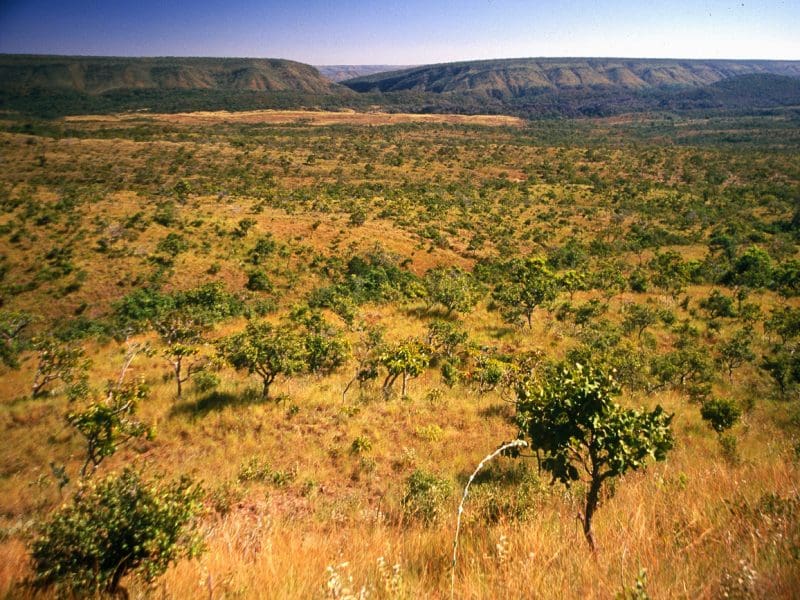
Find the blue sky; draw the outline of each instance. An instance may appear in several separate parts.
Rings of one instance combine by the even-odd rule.
[[[280,2],[245,0],[161,0],[0,0],[0,52],[145,56],[238,56],[286,58],[314,64],[417,64],[471,59],[534,56],[609,56],[632,57],[800,59],[800,0],[761,2],[678,0],[672,2],[559,0],[463,0],[456,2],[425,0],[385,3],[352,0]]]

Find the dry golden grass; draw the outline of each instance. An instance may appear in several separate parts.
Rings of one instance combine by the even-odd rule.
[[[255,483],[234,484],[242,493],[226,517],[209,514],[204,524],[209,551],[198,560],[178,563],[151,591],[134,580],[127,582],[130,593],[171,597],[326,597],[327,567],[349,563],[337,571],[357,589],[365,586],[376,597],[448,598],[450,559],[458,493],[452,495],[445,518],[431,528],[403,520],[399,505],[403,480],[416,466],[442,474],[459,487],[483,455],[516,433],[505,418],[510,408],[495,394],[480,395],[463,388],[442,388],[434,371],[410,382],[410,399],[384,401],[374,389],[361,401],[355,389],[343,405],[340,392],[348,377],[347,371],[321,381],[309,377],[276,382],[276,392],[289,395],[282,404],[252,402],[211,405],[206,409],[194,393],[176,404],[172,381],[163,381],[167,365],[156,356],[136,361],[130,376],[143,377],[152,387],[151,398],[142,407],[142,417],[157,428],[156,440],[126,448],[101,468],[104,473],[130,462],[172,475],[189,473],[203,480],[210,491],[236,479],[240,466],[254,456],[267,461],[272,469],[295,473],[287,487]],[[543,487],[528,518],[494,523],[474,519],[475,504],[468,499],[458,567],[456,597],[484,599],[506,596],[608,598],[633,583],[641,567],[647,570],[648,591],[657,597],[714,598],[743,568],[756,570],[754,588],[760,597],[792,597],[800,582],[780,535],[790,535],[794,524],[737,512],[734,508],[772,493],[784,498],[797,497],[798,470],[789,439],[774,427],[772,403],[761,401],[739,429],[741,464],[726,463],[714,434],[701,423],[697,409],[675,393],[628,399],[631,403],[661,404],[677,414],[675,425],[678,446],[665,463],[625,477],[605,501],[596,519],[597,557],[590,553],[579,527],[580,493],[572,494],[557,485]],[[1,423],[8,441],[2,462],[14,472],[0,482],[0,512],[6,525],[27,531],[27,516],[48,510],[59,499],[45,465],[54,458],[74,473],[80,461],[81,446],[59,418],[67,406],[61,399],[5,404]],[[24,535],[1,542],[0,593],[25,594],[15,586],[27,573]],[[122,357],[114,345],[93,349],[96,380],[114,376]],[[382,556],[389,565],[400,564],[403,596],[386,592],[377,563]],[[367,309],[395,327],[406,321],[403,334],[421,333],[421,327],[397,312]],[[225,371],[222,391],[237,399],[250,384],[244,376]],[[496,317],[480,310],[466,320],[472,331],[485,331]],[[542,313],[530,338],[535,347],[557,339],[540,327],[546,319]],[[8,380],[7,393],[22,394],[30,373],[27,369]],[[370,439],[373,447],[366,455],[351,454],[350,445],[359,435]],[[434,424],[441,428],[442,436],[432,442],[419,434],[420,428]],[[429,388],[443,389],[443,396],[432,403],[425,398]],[[499,472],[512,467],[515,461],[499,458]],[[293,416],[287,410],[293,404],[300,408]]]
[[[64,122],[95,122],[112,123],[147,120],[193,125],[199,125],[216,123],[273,124],[285,124],[298,123],[306,125],[324,126],[341,124],[352,125],[392,125],[412,123],[433,124],[449,124],[522,127],[525,121],[517,117],[501,115],[474,115],[428,114],[343,111],[254,110],[233,112],[225,111],[198,111],[182,113],[161,114],[155,113],[139,113],[112,115],[80,115],[64,117]]]
[[[264,265],[276,288],[272,295],[248,294],[247,299],[276,298],[280,317],[326,279],[308,264],[367,251],[376,243],[405,259],[416,275],[440,264],[473,268],[480,257],[541,254],[571,239],[620,235],[633,218],[620,219],[612,201],[583,180],[566,182],[560,169],[570,167],[584,174],[655,184],[638,198],[655,204],[674,200],[673,184],[687,174],[686,156],[694,150],[647,147],[656,164],[644,164],[641,148],[603,148],[603,159],[589,160],[583,148],[536,145],[501,128],[476,130],[439,125],[520,125],[506,117],[256,111],[249,113],[206,113],[69,118],[52,127],[75,127],[62,135],[0,134],[9,167],[1,179],[8,189],[49,206],[60,200],[67,182],[97,193],[75,210],[81,232],[71,231],[65,221],[38,226],[27,222],[18,242],[0,236],[0,254],[12,258],[5,281],[29,282],[51,247],[72,244],[74,265],[88,274],[79,289],[65,295],[63,280],[48,281],[7,299],[6,309],[28,309],[40,316],[36,332],[80,309],[88,317],[107,315],[113,302],[143,285],[154,269],[149,259],[167,233],[181,233],[190,249],[176,257],[162,284],[168,292],[220,280],[231,291],[245,294],[249,251],[257,235],[271,234],[281,248]],[[409,398],[384,400],[376,387],[342,393],[354,365],[332,376],[280,379],[272,386],[281,403],[253,400],[258,381],[224,368],[217,396],[192,391],[179,403],[164,359],[138,356],[128,376],[143,378],[151,389],[139,415],[156,429],[155,440],[129,445],[99,468],[105,474],[131,463],[171,477],[186,473],[201,479],[211,495],[226,485],[239,492],[224,516],[210,508],[203,522],[208,550],[199,560],[178,562],[150,589],[134,578],[124,582],[133,597],[196,598],[326,598],[337,580],[356,593],[363,587],[375,598],[447,598],[458,495],[466,479],[485,454],[516,435],[511,406],[498,392],[480,394],[468,386],[445,387],[434,368],[409,383]],[[504,513],[496,522],[486,518],[485,486],[476,485],[467,506],[457,568],[456,598],[610,598],[633,586],[640,569],[647,569],[647,592],[654,598],[717,598],[730,591],[769,599],[800,596],[796,522],[758,504],[772,493],[786,503],[797,502],[799,472],[789,420],[790,404],[775,401],[766,377],[752,364],[715,383],[714,393],[755,402],[735,431],[740,461],[725,456],[716,435],[700,419],[698,407],[674,391],[628,393],[623,403],[674,410],[677,446],[665,462],[622,478],[595,517],[599,554],[591,554],[576,519],[584,492],[542,482],[531,494],[533,509],[523,520]],[[48,465],[53,461],[75,475],[85,450],[63,420],[68,402],[61,396],[29,399],[35,359],[28,353],[20,370],[3,370],[0,378],[0,597],[25,597],[31,592],[18,586],[29,574],[27,549],[34,522],[62,502]],[[460,319],[473,342],[512,354],[539,349],[552,359],[563,358],[579,328],[538,309],[531,330],[508,327],[484,302]],[[436,473],[454,485],[442,519],[430,527],[404,518],[400,503],[406,479],[417,467]],[[605,318],[618,325],[625,302],[651,302],[699,325],[704,321],[692,313],[712,287],[689,286],[690,312],[664,293],[575,293],[575,305],[597,298],[609,301]],[[360,319],[385,326],[390,340],[423,335],[431,318],[421,301],[360,307]],[[95,388],[118,373],[123,357],[118,343],[87,342]],[[137,211],[149,222],[164,200],[174,201],[177,225],[166,227],[151,221],[145,230],[116,238],[109,252],[98,252],[99,240],[114,237]],[[237,481],[241,466],[254,457],[289,476],[285,485]],[[751,159],[703,150],[704,157],[742,170]],[[771,292],[750,296],[764,311],[784,301]],[[650,260],[653,250],[617,254],[628,266]],[[663,352],[675,341],[666,328],[655,327],[655,346]],[[212,340],[243,328],[243,318],[217,325]],[[674,246],[687,259],[702,259],[706,245]],[[495,479],[519,467],[504,457],[491,468]],[[176,200],[172,187],[185,178],[194,188],[188,198]],[[364,206],[369,214],[361,226],[348,223],[353,206]],[[240,239],[231,233],[244,218],[253,220],[252,232]],[[440,243],[419,232],[428,224],[444,234]],[[351,451],[356,438],[369,440],[372,448],[360,454]],[[417,201],[428,192],[442,202],[433,208]],[[249,127],[263,126],[258,143],[248,138]],[[753,339],[759,350],[767,346],[760,326]],[[468,249],[475,233],[486,234],[487,241]],[[628,121],[611,119],[597,125],[611,129]],[[414,121],[425,128],[389,127]],[[324,125],[354,126],[350,132]],[[516,487],[499,488],[511,497]],[[153,334],[139,338],[157,344]]]

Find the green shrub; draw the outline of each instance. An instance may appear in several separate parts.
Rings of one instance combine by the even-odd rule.
[[[218,375],[208,370],[203,370],[196,373],[193,378],[193,382],[194,388],[197,392],[202,393],[208,392],[218,387],[220,383],[220,379]]]
[[[445,504],[451,493],[451,485],[449,481],[434,474],[417,468],[406,481],[405,491],[402,501],[403,512],[406,518],[417,519],[429,524],[436,522],[445,511]]]
[[[444,436],[444,432],[440,426],[436,424],[431,424],[418,427],[415,432],[418,437],[429,442],[439,442]]]
[[[171,232],[157,244],[157,250],[174,257],[188,250],[189,244],[182,235]]]
[[[351,445],[351,453],[356,454],[362,454],[371,451],[372,447],[372,441],[366,436],[362,435],[355,438]]]
[[[719,436],[719,442],[721,447],[722,455],[726,462],[734,466],[740,463],[740,457],[738,449],[738,441],[735,435],[725,433]]]
[[[240,482],[255,481],[265,481],[271,477],[272,471],[269,464],[266,460],[253,456],[240,467],[238,474],[238,479]]]
[[[202,548],[199,537],[194,533],[195,521],[201,509],[201,489],[188,478],[169,484],[144,481],[137,472],[127,469],[118,475],[112,475],[96,483],[91,483],[76,491],[71,504],[59,509],[40,525],[31,546],[34,576],[33,583],[38,587],[53,587],[70,595],[93,595],[101,592],[116,593],[124,576],[134,572],[149,582],[164,573],[168,566],[182,556],[195,556]]]
[[[259,268],[248,273],[248,280],[246,284],[246,288],[252,291],[271,291],[273,288],[271,281],[265,272]]]
[[[729,399],[712,399],[703,403],[700,410],[702,418],[718,433],[722,433],[734,426],[741,416],[741,409],[735,402]]]

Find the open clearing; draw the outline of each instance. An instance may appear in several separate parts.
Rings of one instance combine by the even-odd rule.
[[[423,114],[343,111],[339,112],[326,111],[278,110],[256,110],[239,112],[217,111],[200,111],[169,114],[155,113],[130,113],[114,115],[85,115],[64,117],[66,122],[109,121],[114,122],[149,119],[179,124],[230,123],[248,123],[252,124],[269,123],[297,123],[319,125],[393,125],[411,123],[476,125],[487,126],[508,126],[521,127],[524,122],[521,118],[503,115],[466,115],[444,114]]]

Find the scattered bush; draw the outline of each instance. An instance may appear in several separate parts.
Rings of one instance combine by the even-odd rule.
[[[734,426],[740,418],[742,412],[739,406],[733,401],[729,399],[712,399],[703,403],[700,410],[702,418],[707,422],[712,429],[720,434]]]
[[[449,481],[434,474],[417,468],[406,480],[405,491],[402,500],[403,511],[406,518],[420,520],[429,525],[439,520],[446,510],[446,503],[451,494],[451,485]]]
[[[162,574],[169,565],[183,556],[196,556],[202,549],[201,541],[194,529],[201,507],[202,490],[188,478],[169,484],[145,480],[135,471],[126,468],[121,474],[109,476],[99,482],[86,484],[75,493],[71,503],[57,510],[40,524],[31,546],[34,575],[33,582],[37,587],[54,587],[60,593],[71,595],[94,595],[104,592],[116,594],[124,577],[133,572],[150,582]]]

